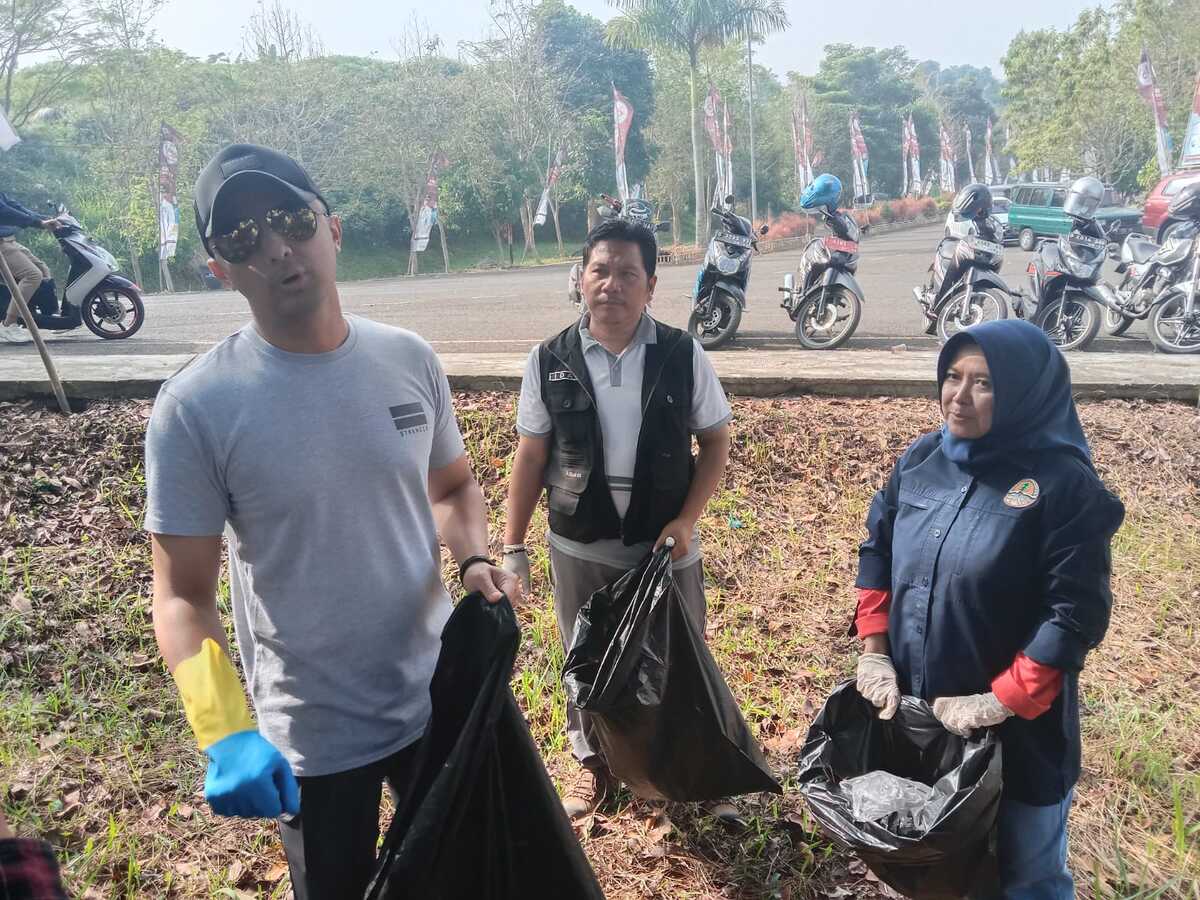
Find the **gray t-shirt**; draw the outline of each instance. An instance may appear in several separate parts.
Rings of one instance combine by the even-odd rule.
[[[302,776],[328,775],[377,761],[417,740],[423,732],[430,712],[429,683],[440,647],[440,633],[452,607],[441,579],[440,549],[428,493],[428,472],[454,462],[464,451],[445,376],[431,347],[412,332],[348,316],[349,336],[340,348],[325,354],[294,354],[269,345],[250,324],[168,380],[160,390],[146,436],[147,531],[173,535],[227,535],[235,630],[260,729]]]

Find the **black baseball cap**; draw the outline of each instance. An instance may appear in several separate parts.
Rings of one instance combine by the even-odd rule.
[[[255,144],[240,143],[226,146],[213,157],[197,177],[194,193],[194,204],[197,227],[203,244],[209,250],[208,240],[213,234],[213,221],[217,216],[218,204],[237,190],[236,186],[247,187],[252,180],[264,181],[307,204],[316,198],[329,210],[329,204],[320,193],[308,173],[294,160],[281,152]]]

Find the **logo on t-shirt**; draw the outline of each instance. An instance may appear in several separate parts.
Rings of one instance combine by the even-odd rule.
[[[389,412],[392,417],[395,427],[399,431],[408,432],[428,429],[428,420],[421,402],[402,404],[390,407]]]

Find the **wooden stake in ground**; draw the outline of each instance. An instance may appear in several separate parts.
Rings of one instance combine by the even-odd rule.
[[[0,254],[0,274],[11,295],[11,302],[16,304],[20,315],[24,321],[40,354],[48,375],[60,409],[65,414],[70,414],[71,411],[54,363],[29,308],[19,290],[15,279],[4,257]]]

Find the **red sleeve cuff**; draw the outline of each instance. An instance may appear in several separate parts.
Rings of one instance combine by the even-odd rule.
[[[888,632],[888,614],[891,598],[890,591],[884,590],[859,588],[858,593],[858,602],[855,620],[855,631],[859,639]]]
[[[1059,669],[1040,663],[1028,657],[1023,653],[1019,653],[1011,666],[995,678],[991,685],[992,691],[1005,706],[1024,719],[1033,719],[1048,711],[1062,689],[1063,674]]]

